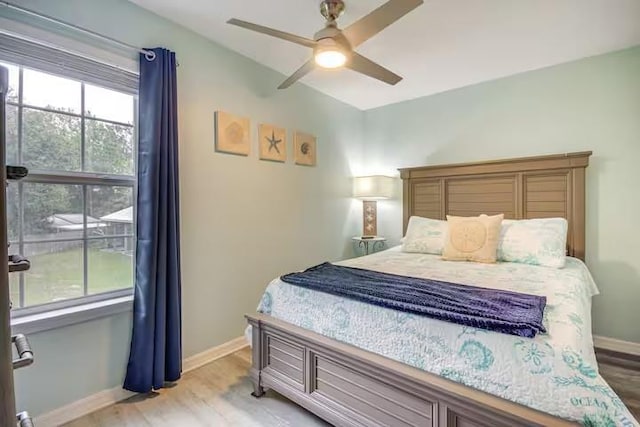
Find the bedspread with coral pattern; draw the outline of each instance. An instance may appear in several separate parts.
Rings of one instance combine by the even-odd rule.
[[[439,375],[514,402],[590,426],[635,426],[639,425],[619,398],[599,374],[594,352],[591,331],[591,298],[598,290],[586,266],[578,259],[568,258],[565,268],[560,269],[512,263],[485,264],[442,261],[437,255],[411,254],[393,248],[373,255],[340,262],[336,264],[384,272],[547,296],[547,304],[544,315],[544,324],[547,332],[530,339],[483,330],[393,310],[287,284],[278,279],[269,284],[258,307],[258,311],[326,336]]]

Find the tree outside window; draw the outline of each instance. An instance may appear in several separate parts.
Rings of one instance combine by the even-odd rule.
[[[32,268],[28,272],[10,275],[14,308],[21,308],[131,288],[133,283],[135,217],[134,213],[136,96],[15,65],[0,63],[9,69],[10,83],[7,107],[6,138],[7,164],[27,166],[30,171],[29,176],[21,182],[10,182],[7,191],[8,227],[11,253],[22,253],[31,260]]]

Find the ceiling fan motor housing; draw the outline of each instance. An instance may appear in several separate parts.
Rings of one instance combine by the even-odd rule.
[[[318,31],[314,36],[314,40],[321,44],[328,44],[332,43],[339,46],[343,49],[349,51],[351,50],[351,46],[346,38],[339,29],[334,26],[328,26]]]
[[[341,0],[325,0],[321,2],[320,7],[321,14],[330,22],[334,21],[344,12],[345,6],[344,2]]]

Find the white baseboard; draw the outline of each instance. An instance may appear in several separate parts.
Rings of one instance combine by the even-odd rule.
[[[600,336],[594,335],[593,338],[594,343],[594,347],[598,348],[636,356],[640,356],[640,343],[626,341]]]
[[[117,387],[112,389],[104,390],[44,414],[35,418],[35,424],[39,427],[56,427],[72,421],[83,416],[111,405],[135,395],[136,393],[125,390],[120,387]],[[222,357],[226,356],[247,346],[248,344],[244,336],[242,336],[187,358],[183,360],[183,373],[193,370]]]
[[[104,390],[44,414],[35,418],[34,423],[39,427],[57,427],[88,414],[135,395],[136,393],[125,390],[120,387]]]
[[[196,354],[183,360],[183,373],[185,373],[200,367],[210,362],[228,355],[248,346],[248,342],[244,336],[241,336],[220,345]]]

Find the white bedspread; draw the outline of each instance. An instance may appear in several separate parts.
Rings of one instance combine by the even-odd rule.
[[[270,283],[258,307],[258,311],[335,339],[536,409],[590,426],[639,425],[618,397],[598,373],[591,333],[591,298],[598,290],[586,266],[579,260],[570,257],[565,268],[559,269],[512,263],[484,264],[441,261],[440,256],[402,253],[398,247],[369,256],[344,261],[337,264],[390,273],[546,296],[547,304],[544,315],[544,325],[548,332],[531,339],[497,333],[388,309],[290,285],[277,279]]]

